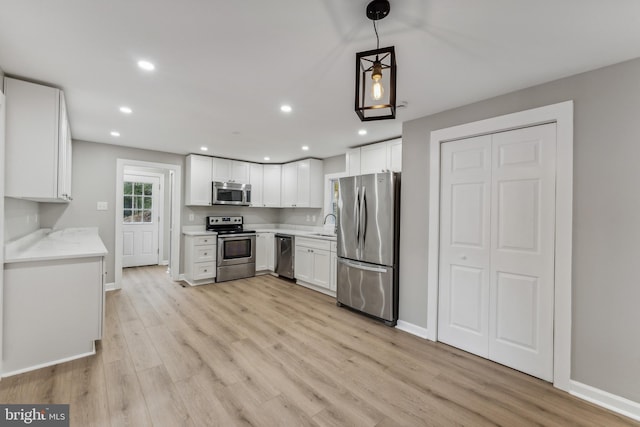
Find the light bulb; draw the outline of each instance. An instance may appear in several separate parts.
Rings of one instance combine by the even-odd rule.
[[[376,60],[373,65],[373,69],[372,76],[373,83],[371,93],[372,98],[377,101],[381,99],[384,93],[384,89],[381,81],[382,77],[382,65],[380,61],[376,58]]]
[[[371,95],[373,99],[377,101],[381,99],[384,93],[384,89],[382,84],[379,77],[378,79],[374,79],[374,82],[372,86],[372,91]]]

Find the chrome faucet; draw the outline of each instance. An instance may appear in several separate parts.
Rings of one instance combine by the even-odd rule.
[[[324,217],[323,224],[324,226],[327,222],[327,218],[330,216],[333,216],[334,218],[334,234],[338,233],[337,232],[337,217],[333,213],[329,213]]]

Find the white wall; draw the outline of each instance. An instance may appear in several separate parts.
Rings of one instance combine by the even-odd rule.
[[[35,202],[11,198],[3,198],[4,202],[4,242],[8,242],[14,240],[32,232],[40,228],[39,204]]]
[[[640,235],[640,191],[636,190],[640,179],[640,122],[637,115],[640,110],[640,59],[631,61],[559,80],[408,122],[403,124],[403,160],[402,209],[401,216],[400,319],[422,327],[427,327],[427,272],[429,141],[430,131],[574,99],[574,166],[572,292],[573,297],[571,379],[640,403],[640,342],[637,338],[640,321],[640,288],[636,266],[638,262]]]

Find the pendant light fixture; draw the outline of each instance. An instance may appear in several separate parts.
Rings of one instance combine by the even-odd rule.
[[[390,119],[395,119],[396,103],[396,60],[394,46],[382,48],[379,47],[379,39],[376,22],[387,16],[390,10],[389,0],[372,0],[366,8],[366,16],[372,20],[377,42],[376,49],[357,53],[356,60],[355,110],[361,121],[368,121]]]

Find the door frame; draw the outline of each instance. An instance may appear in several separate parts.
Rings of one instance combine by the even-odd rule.
[[[169,227],[171,238],[169,267],[172,280],[179,281],[180,259],[181,189],[181,165],[150,162],[117,158],[116,185],[115,216],[115,272],[114,289],[122,289],[122,252],[123,248],[122,229],[123,195],[124,169],[146,168],[168,170],[170,178],[171,211],[169,215]]]
[[[159,185],[158,204],[159,208],[158,213],[159,220],[157,224],[158,230],[158,260],[157,265],[163,265],[164,241],[164,229],[165,213],[164,204],[165,200],[164,196],[166,189],[163,187],[164,185],[165,174],[157,172],[152,172],[133,168],[125,167],[122,175],[134,175],[151,177],[155,177],[159,179]]]
[[[571,308],[572,216],[573,181],[573,100],[433,131],[430,133],[429,159],[429,214],[427,296],[427,325],[426,338],[437,342],[439,261],[440,203],[440,145],[445,142],[548,123],[556,123],[557,140],[556,163],[555,259],[554,284],[554,351],[553,386],[569,392],[570,384],[571,344],[571,328],[572,312]]]

